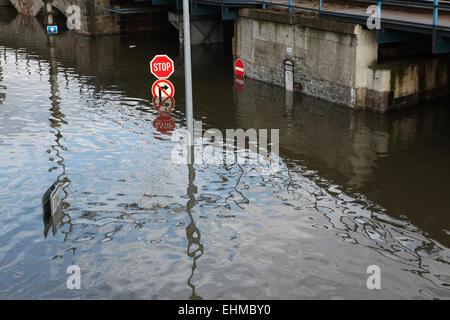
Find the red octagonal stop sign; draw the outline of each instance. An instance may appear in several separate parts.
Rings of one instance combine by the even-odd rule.
[[[172,60],[166,55],[157,55],[151,60],[150,65],[150,72],[158,78],[169,78],[172,74],[174,71],[174,64]]]

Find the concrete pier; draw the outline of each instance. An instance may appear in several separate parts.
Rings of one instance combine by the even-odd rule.
[[[283,12],[253,9],[241,9],[235,23],[234,56],[243,60],[246,68],[246,76],[283,87],[285,85],[284,62],[287,58],[294,62],[294,87],[307,95],[317,97],[355,109],[369,109],[383,113],[395,108],[410,105],[426,99],[449,93],[450,67],[450,58],[446,56],[396,57],[392,63],[388,62],[379,63],[379,46],[376,40],[376,31],[366,29],[362,25],[297,14],[290,15]]]

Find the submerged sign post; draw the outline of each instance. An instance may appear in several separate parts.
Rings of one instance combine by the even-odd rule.
[[[152,94],[154,97],[152,102],[156,110],[160,112],[159,116],[153,121],[153,126],[160,132],[164,134],[168,134],[175,129],[175,123],[173,119],[169,114],[173,110],[175,102],[174,98],[175,90],[174,86],[168,79],[174,72],[174,61],[166,55],[156,55],[150,62],[150,70],[153,75],[159,79],[152,84]]]
[[[156,55],[150,62],[150,70],[153,75],[159,79],[153,83],[152,88],[152,95],[155,97],[159,97],[160,99],[174,96],[175,89],[172,83],[167,79],[173,74],[174,70],[174,65],[173,60],[166,55]]]

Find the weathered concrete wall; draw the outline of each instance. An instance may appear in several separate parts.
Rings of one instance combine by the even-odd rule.
[[[246,69],[246,76],[283,87],[284,83],[284,60],[288,59],[294,62],[294,88],[306,94],[356,109],[370,109],[380,112],[385,112],[393,108],[416,103],[421,100],[448,92],[450,77],[450,58],[427,58],[422,61],[409,62],[403,57],[400,65],[377,64],[378,56],[378,48],[375,31],[364,29],[361,25],[328,20],[313,16],[293,15],[265,10],[241,9],[235,27],[234,56],[243,59]]]
[[[75,31],[82,34],[97,35],[113,33],[117,33],[121,31],[118,15],[109,12],[102,9],[102,8],[110,5],[110,0],[53,0],[51,4],[69,18],[70,13],[67,13],[67,8],[71,5],[76,5],[80,7],[81,11],[81,29]],[[43,0],[9,0],[20,14],[35,16],[42,10],[45,10]]]
[[[41,0],[10,0],[12,5],[16,8],[18,12],[27,15],[36,16],[40,10],[44,7],[44,2]]]
[[[111,1],[107,0],[77,0],[81,2],[82,14],[81,28],[80,33],[94,35],[100,35],[105,34],[116,33],[120,32],[119,18],[117,14],[111,13],[101,8],[109,6],[110,2]],[[91,21],[91,15],[94,17],[94,21]],[[90,3],[94,1],[93,5]],[[93,11],[91,14],[91,10]]]
[[[421,59],[413,58],[393,63],[378,64],[369,68],[367,79],[367,96],[366,100],[367,108],[383,113],[395,107],[401,107],[417,103],[421,101],[450,93],[450,57],[446,56],[442,57],[426,57]]]
[[[375,38],[375,34],[366,30],[358,25],[327,20],[318,18],[259,10],[241,9],[236,27],[235,40],[235,55],[243,59],[246,65],[246,73],[249,77],[284,87],[284,59],[291,59],[294,63],[294,83],[306,94],[323,98],[329,101],[357,108],[364,105],[364,94],[357,88],[364,88],[366,84],[366,75],[369,65],[376,63],[378,50]]]
[[[100,35],[147,30],[164,29],[169,27],[167,13],[162,10],[148,13],[128,14],[119,14],[110,12],[102,9],[111,5],[110,0],[53,0],[52,5],[64,14],[68,19],[72,14],[72,12],[67,12],[68,7],[75,5],[80,7],[81,28],[75,31],[78,33],[88,35]],[[31,16],[36,16],[40,11],[43,12],[45,11],[43,0],[6,0],[11,2],[16,8],[19,13]]]

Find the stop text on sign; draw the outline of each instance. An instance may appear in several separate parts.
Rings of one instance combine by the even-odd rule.
[[[174,64],[172,59],[171,59],[166,55],[157,55],[151,60],[150,65],[150,70],[152,74],[156,77],[160,79],[166,79],[170,77],[174,71]]]
[[[153,65],[153,69],[155,73],[156,73],[164,71],[169,71],[171,67],[171,63],[169,62],[165,63],[156,63]]]

